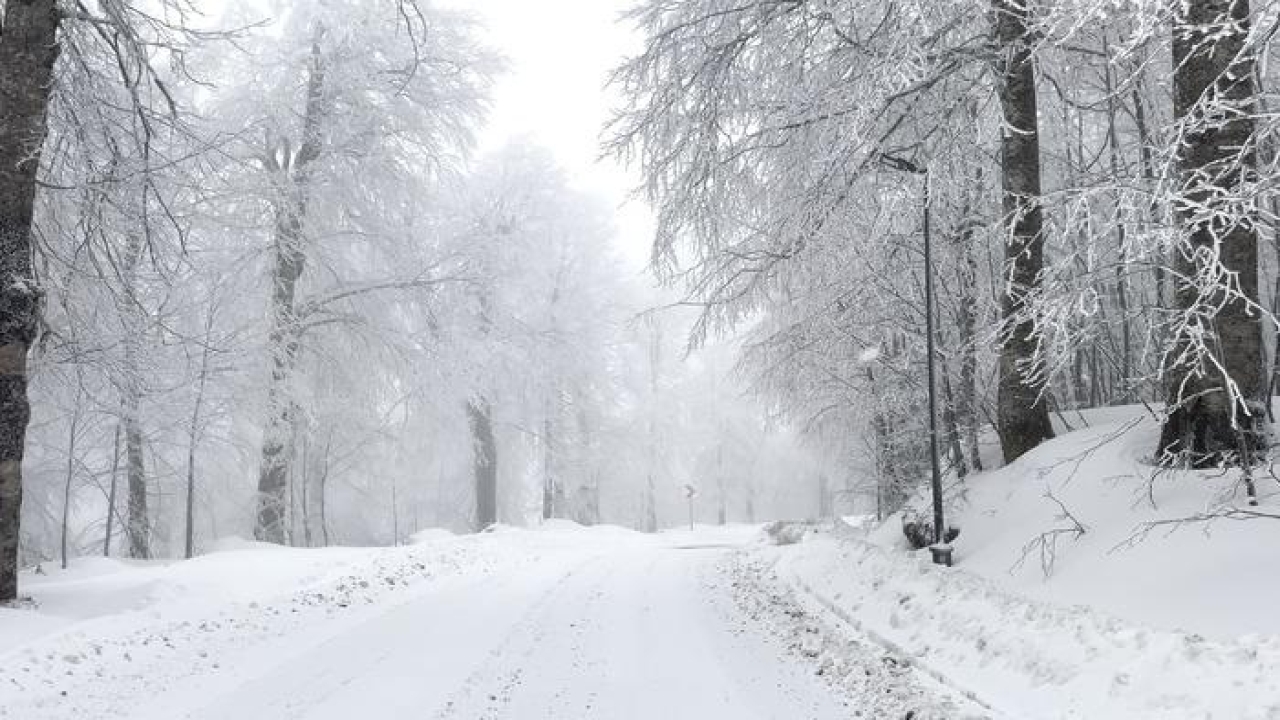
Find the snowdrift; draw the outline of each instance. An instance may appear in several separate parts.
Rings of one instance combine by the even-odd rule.
[[[1170,471],[1156,468],[1148,462],[1157,444],[1159,425],[1142,406],[1093,410],[1073,420],[1078,428],[1084,420],[1091,426],[1062,434],[1009,466],[968,479],[956,520],[964,530],[956,544],[958,565],[1033,597],[1062,605],[1085,604],[1144,625],[1226,639],[1249,633],[1280,635],[1280,617],[1275,604],[1280,591],[1280,519],[1256,518],[1248,520],[1211,517],[1229,508],[1249,509],[1239,471]],[[1255,471],[1261,511],[1280,515],[1280,482],[1270,466]],[[891,522],[876,537],[898,541]]]
[[[817,608],[870,635],[938,679],[958,687],[999,712],[1015,718],[1126,718],[1256,720],[1280,718],[1280,614],[1274,611],[1280,583],[1280,519],[1205,519],[1230,507],[1248,508],[1239,472],[1159,471],[1147,462],[1156,444],[1158,425],[1141,407],[1086,413],[1090,426],[1064,433],[1009,466],[969,478],[952,517],[964,529],[956,544],[956,568],[929,565],[927,553],[907,553],[896,517],[870,533],[842,525],[834,537],[818,535],[798,547],[765,549],[777,571]],[[1257,474],[1261,511],[1279,513],[1280,484],[1265,467]]]

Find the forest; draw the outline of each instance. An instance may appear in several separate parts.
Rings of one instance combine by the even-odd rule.
[[[1169,408],[1157,452],[1169,462],[1254,465],[1275,376],[1274,327],[1277,198],[1268,179],[1277,155],[1266,89],[1275,8],[1239,2],[727,2],[643,3],[628,14],[646,41],[610,78],[622,102],[603,135],[604,150],[635,164],[657,219],[652,264],[665,290],[626,270],[611,254],[611,207],[568,183],[548,151],[518,142],[474,158],[475,130],[503,61],[465,12],[407,2],[228,3],[215,14],[172,0],[67,8],[56,2],[7,2],[3,37],[4,337],[4,489],[0,506],[7,571],[34,559],[117,549],[134,557],[195,553],[201,539],[239,531],[275,543],[393,540],[417,522],[481,528],[532,503],[549,516],[599,521],[603,492],[617,522],[656,527],[655,478],[675,436],[723,436],[726,418],[746,419],[728,441],[745,447],[780,426],[800,435],[818,470],[851,504],[872,494],[882,516],[900,507],[928,473],[923,240],[932,242],[939,440],[950,477],[981,469],[981,428],[994,427],[1006,462],[1053,436],[1050,414],[1137,401]],[[700,369],[666,377],[663,363],[729,335]],[[724,440],[715,440],[717,455],[680,462],[724,467]],[[699,410],[719,402],[762,408]]]
[[[635,0],[598,26],[599,5],[567,0],[537,8],[493,0],[0,0],[0,654],[13,648],[5,623],[34,610],[64,619],[58,580],[110,569],[139,604],[170,602],[146,583],[248,602],[235,575],[259,573],[301,613],[384,603],[395,587],[437,582],[433,573],[492,573],[539,618],[491,640],[492,653],[430,702],[397,685],[406,712],[438,706],[437,717],[586,717],[485,684],[526,674],[544,636],[578,637],[583,616],[598,620],[609,646],[564,645],[547,667],[613,667],[619,649],[657,642],[699,674],[732,655],[769,681],[690,693],[692,717],[796,716],[781,697],[832,699],[793,677],[775,644],[842,670],[834,682],[876,717],[1174,717],[1152,708],[1205,708],[1204,717],[1247,717],[1214,675],[1179,664],[1196,690],[1170,701],[1168,682],[1139,669],[1106,687],[1136,696],[1133,715],[1104,704],[1087,667],[1060,671],[1047,691],[1032,649],[1011,649],[1042,631],[993,621],[1006,611],[1047,622],[1050,644],[1086,642],[1104,670],[1140,662],[1094,614],[1074,623],[1035,603],[1068,600],[1170,633],[1171,643],[1244,642],[1263,667],[1280,667],[1270,625],[1233,625],[1213,608],[1231,590],[1263,600],[1280,588],[1238,572],[1196,584],[1178,572],[1230,572],[1210,561],[1218,546],[1267,563],[1261,546],[1280,529],[1270,427],[1280,366],[1280,129],[1271,57],[1280,51],[1280,1],[1251,0]],[[585,92],[607,116],[584,143],[598,165],[627,179],[626,196],[611,192],[543,136],[497,132],[493,123],[546,105],[571,125],[585,110],[556,93],[574,79],[536,64],[554,54],[595,70]],[[116,704],[127,693],[41,701],[20,717],[151,717]],[[1188,593],[1184,604],[1140,611],[1084,569]],[[983,598],[981,610],[957,622],[921,609],[913,637],[898,636],[914,596]],[[955,668],[1021,658],[1030,706]],[[380,614],[367,632],[435,638],[439,601],[408,621]],[[915,573],[901,551],[954,549],[964,575]],[[750,647],[707,609],[719,602],[763,625]],[[313,671],[394,677],[330,648]],[[285,717],[282,698],[244,691],[245,716]],[[247,641],[227,629],[224,648],[189,642],[174,652],[222,657]],[[821,621],[844,627],[873,650],[833,650],[830,638]],[[661,606],[667,635],[607,635],[645,622]],[[595,69],[603,34],[619,28],[629,42]],[[592,616],[603,587],[618,593],[617,618]],[[327,562],[350,573],[306,595]],[[648,693],[648,712],[669,715],[670,693]],[[695,652],[679,628],[716,634]],[[259,619],[260,599],[224,612]],[[584,646],[603,652],[596,666],[577,663]],[[504,623],[475,611],[476,632]],[[139,654],[159,669],[178,656]],[[592,685],[574,680],[558,703]]]
[[[1054,436],[1051,417],[1067,419],[1075,409],[1143,403],[1164,427],[1151,456],[1159,465],[1242,468],[1252,497],[1251,468],[1262,464],[1276,375],[1277,221],[1274,170],[1277,154],[1268,70],[1278,18],[1275,3],[1226,0],[1099,2],[804,2],[646,2],[632,13],[648,41],[616,74],[629,101],[611,128],[610,147],[638,162],[658,217],[655,262],[706,308],[694,333],[746,326],[742,362],[758,388],[807,425],[844,438],[868,438],[890,511],[927,476],[926,272],[934,276],[941,451],[955,477],[984,468],[979,446],[984,427],[994,429],[1006,464]]]
[[[295,546],[398,543],[425,526],[468,530],[553,517],[653,529],[686,516],[677,488],[699,477],[711,516],[753,519],[757,509],[789,502],[777,478],[782,467],[801,468],[816,483],[819,461],[784,418],[737,391],[729,342],[687,360],[684,339],[692,319],[672,294],[619,258],[614,211],[607,200],[572,184],[550,150],[519,138],[480,150],[477,137],[505,62],[471,12],[401,0],[166,2],[6,2],[0,69],[5,294],[2,303],[4,480],[0,500],[0,595],[13,598],[17,569],[91,554],[137,558],[193,557],[230,535]]]

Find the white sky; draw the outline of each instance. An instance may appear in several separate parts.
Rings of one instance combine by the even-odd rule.
[[[494,103],[488,126],[481,133],[482,150],[497,147],[513,138],[526,137],[552,151],[577,188],[600,194],[619,209],[616,222],[625,257],[639,267],[648,260],[653,226],[652,213],[641,201],[628,201],[628,193],[638,182],[637,174],[610,160],[599,160],[601,131],[615,103],[606,93],[605,84],[609,71],[628,54],[638,49],[641,41],[628,25],[617,22],[619,15],[632,4],[632,0],[448,0],[447,5],[475,12],[487,28],[489,43],[506,57],[509,68],[495,86]]]

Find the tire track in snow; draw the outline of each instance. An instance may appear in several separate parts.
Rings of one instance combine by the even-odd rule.
[[[604,558],[596,555],[569,569],[555,583],[540,594],[498,644],[491,648],[485,661],[471,672],[460,688],[452,694],[441,709],[431,717],[435,720],[448,720],[455,718],[490,720],[501,717],[504,710],[511,702],[514,691],[521,685],[526,668],[551,631],[550,625],[542,621],[548,610],[558,601],[564,601],[566,587],[589,566],[600,563]],[[482,708],[476,709],[477,699]]]

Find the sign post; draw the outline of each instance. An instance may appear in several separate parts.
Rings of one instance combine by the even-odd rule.
[[[689,528],[692,532],[694,528],[694,514],[693,501],[699,492],[692,484],[685,484],[683,487],[688,506]]]

